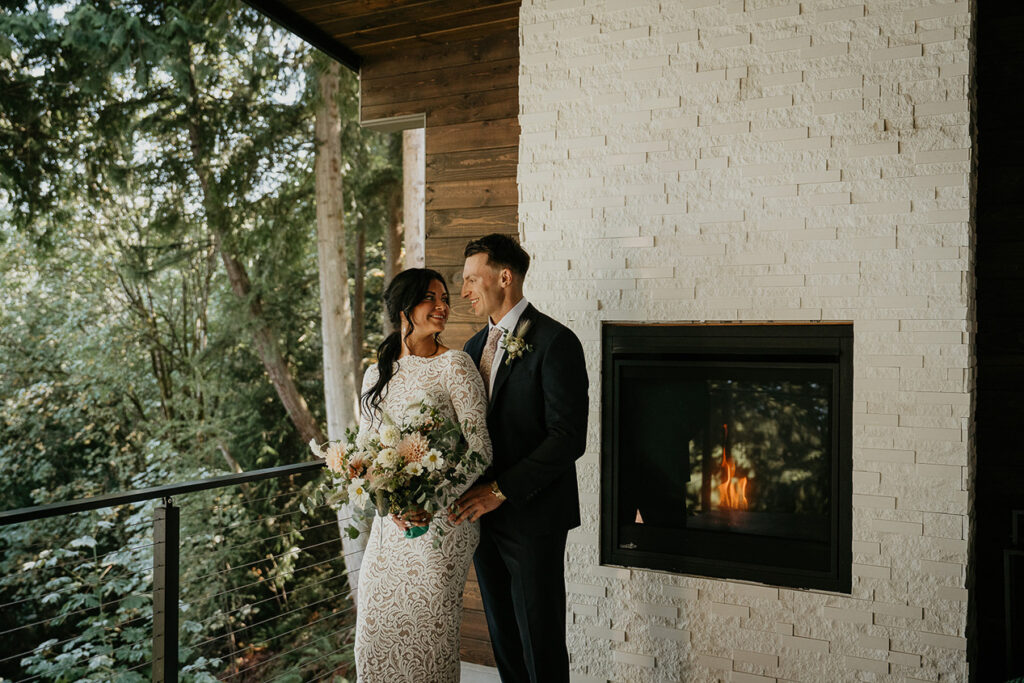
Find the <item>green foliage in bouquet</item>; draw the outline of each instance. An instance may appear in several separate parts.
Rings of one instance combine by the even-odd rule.
[[[380,428],[363,431],[346,430],[346,440],[328,442],[322,446],[311,440],[309,445],[314,454],[326,460],[327,470],[326,477],[308,502],[310,508],[326,503],[334,506],[351,505],[355,521],[364,520],[374,513],[384,516],[421,510],[434,514],[446,508],[469,483],[484,471],[486,464],[481,454],[469,448],[464,436],[473,429],[467,424],[461,425],[443,416],[438,409],[425,398],[411,403],[399,421],[384,413]],[[357,538],[360,532],[354,524],[345,529],[351,538]],[[426,527],[422,531],[406,534],[411,538],[425,533]],[[440,537],[444,532],[435,526],[435,536]]]

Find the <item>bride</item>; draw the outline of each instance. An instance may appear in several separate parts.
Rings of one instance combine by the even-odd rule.
[[[431,519],[426,512],[416,511],[400,516],[374,517],[359,577],[355,653],[358,678],[362,683],[425,682],[458,681],[460,676],[459,646],[464,583],[480,533],[478,521],[453,527],[444,513]],[[471,426],[465,435],[470,447],[483,455],[489,466],[492,454],[486,427],[486,398],[480,372],[466,352],[445,348],[439,340],[450,312],[448,291],[441,274],[429,269],[408,269],[396,275],[384,294],[389,319],[396,330],[378,348],[378,362],[366,371],[362,387],[360,432],[379,428],[383,415],[401,416],[409,403],[428,397],[447,418]],[[410,540],[403,534],[408,528],[430,524],[428,533]],[[434,548],[435,527],[444,531],[439,548]],[[453,491],[452,501],[464,492]]]

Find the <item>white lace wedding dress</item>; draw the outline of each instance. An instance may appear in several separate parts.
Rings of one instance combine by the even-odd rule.
[[[460,680],[459,644],[464,585],[473,554],[479,540],[479,522],[451,526],[445,513],[436,515],[431,523],[431,530],[416,539],[407,539],[390,518],[374,517],[359,576],[355,652],[358,680],[362,683],[437,683]],[[447,418],[473,426],[466,438],[471,448],[483,454],[489,465],[492,453],[486,427],[486,401],[482,379],[472,359],[463,351],[451,350],[431,358],[408,356],[399,360],[379,408],[398,419],[411,401],[427,396]],[[363,392],[367,391],[379,378],[376,364],[364,373]],[[359,430],[378,427],[364,409]],[[435,527],[445,531],[439,548],[434,549]],[[463,493],[453,492],[452,500]]]

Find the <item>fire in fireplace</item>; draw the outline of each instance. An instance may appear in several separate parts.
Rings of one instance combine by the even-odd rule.
[[[754,580],[777,585],[850,591],[851,511],[852,324],[668,324],[646,325],[606,323],[603,328],[602,562],[718,577]]]

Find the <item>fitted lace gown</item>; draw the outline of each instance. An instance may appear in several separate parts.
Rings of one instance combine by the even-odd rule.
[[[438,513],[431,522],[431,530],[416,539],[407,539],[390,518],[374,517],[359,576],[355,655],[360,683],[436,683],[460,680],[459,648],[463,590],[471,560],[480,536],[479,522],[451,526],[445,513]],[[482,379],[472,359],[463,351],[451,350],[431,358],[408,356],[399,360],[379,408],[398,421],[410,403],[426,397],[448,418],[473,427],[466,437],[471,448],[482,454],[489,465],[492,454],[486,427],[486,400]],[[368,368],[363,383],[364,394],[378,380],[377,365]],[[379,428],[379,422],[364,412],[359,429]],[[442,527],[445,533],[439,548],[434,549],[435,527]],[[453,491],[447,505],[473,483],[469,482],[460,490]]]

